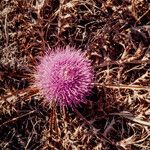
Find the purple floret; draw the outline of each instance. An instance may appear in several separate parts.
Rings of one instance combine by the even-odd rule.
[[[73,47],[68,46],[64,48],[56,48],[56,51],[50,54],[46,54],[41,58],[40,63],[37,67],[35,77],[35,84],[40,90],[47,100],[51,101],[54,100],[60,105],[71,106],[75,106],[80,105],[81,102],[85,102],[86,101],[86,97],[90,94],[92,88],[91,84],[93,80],[94,76],[93,75],[93,71],[91,66],[91,62],[87,59],[86,59],[81,51],[77,50]]]

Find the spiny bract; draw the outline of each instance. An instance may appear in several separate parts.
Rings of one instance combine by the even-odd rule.
[[[35,84],[40,90],[47,100],[51,101],[54,100],[60,105],[71,106],[76,106],[80,104],[81,102],[85,102],[86,100],[86,96],[90,93],[92,88],[91,84],[93,80],[93,72],[90,61],[86,59],[81,51],[74,48],[74,47],[67,46],[64,48],[57,47],[53,53],[47,54],[40,59],[40,63],[37,67],[36,69],[35,80]]]

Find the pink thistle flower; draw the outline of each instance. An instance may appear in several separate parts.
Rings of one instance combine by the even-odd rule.
[[[68,46],[64,48],[57,47],[53,53],[47,54],[41,58],[40,63],[37,67],[36,69],[35,80],[35,84],[40,90],[47,100],[51,101],[54,100],[60,105],[71,106],[76,106],[80,105],[81,102],[85,102],[86,100],[86,96],[87,96],[91,93],[92,87],[91,83],[92,83],[94,77],[93,72],[90,61],[85,58],[83,54],[80,50],[77,50],[73,47]]]

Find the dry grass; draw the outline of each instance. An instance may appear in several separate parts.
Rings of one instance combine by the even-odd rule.
[[[150,5],[147,0],[85,0],[60,0],[2,0],[0,3],[0,136],[0,149],[30,149],[75,150],[149,150],[150,132],[150,47]],[[93,94],[89,97],[87,104],[74,110],[67,108],[61,108],[45,103],[42,96],[38,94],[38,90],[36,90],[32,84],[33,79],[34,67],[38,60],[39,56],[43,55],[44,51],[59,45],[63,46],[68,44],[73,45],[85,52],[87,57],[92,60],[92,64],[95,70],[96,79],[94,85]]]

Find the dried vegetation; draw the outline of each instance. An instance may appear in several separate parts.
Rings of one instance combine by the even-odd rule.
[[[117,150],[149,150],[150,132],[150,44],[150,7],[149,0],[60,0],[2,0],[0,3],[0,136],[0,149],[12,149],[19,150],[23,149],[64,150]],[[75,110],[71,110],[68,108],[60,108],[43,102],[43,98],[32,85],[34,68],[35,65],[38,61],[39,56],[43,55],[44,51],[59,45],[66,45],[68,44],[73,45],[85,52],[87,57],[92,60],[92,64],[95,70],[96,77],[95,86],[87,104]]]

